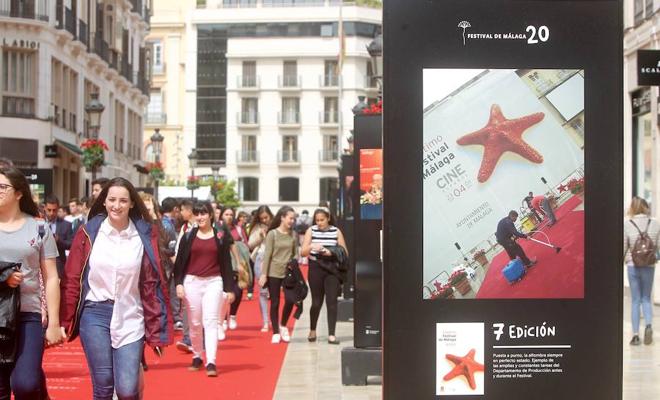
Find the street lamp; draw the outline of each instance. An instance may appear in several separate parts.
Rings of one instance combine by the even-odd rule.
[[[197,160],[198,162],[199,157],[195,148],[194,147],[188,157],[191,170],[191,177],[195,177],[194,169],[197,165]],[[194,199],[194,186],[191,185],[191,200]]]
[[[379,98],[382,92],[382,85],[383,47],[383,43],[382,34],[379,33],[366,47],[372,61],[372,66],[374,75],[374,79],[376,79],[378,84],[379,94]]]
[[[98,139],[100,127],[101,116],[105,108],[102,103],[98,99],[99,96],[98,91],[90,94],[91,98],[88,104],[86,104],[85,108],[85,112],[87,113],[89,121],[89,130],[91,131],[91,135],[92,139]],[[96,179],[97,166],[92,166],[92,182]]]
[[[162,145],[164,140],[164,136],[159,133],[160,129],[156,127],[154,134],[150,138],[151,143],[154,154],[156,167],[160,168],[159,166],[160,160],[160,156],[162,149]],[[154,197],[157,203],[159,203],[158,193],[159,191],[159,180],[161,179],[162,169],[157,176],[151,175],[154,179]]]

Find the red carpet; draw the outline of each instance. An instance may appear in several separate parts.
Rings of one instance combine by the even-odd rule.
[[[521,281],[511,285],[506,280],[501,271],[510,260],[505,251],[494,257],[490,264],[490,268],[476,297],[480,299],[499,298],[584,298],[584,210],[574,210],[581,202],[579,198],[574,196],[561,206],[555,213],[558,221],[554,226],[542,228],[542,232],[547,234],[552,244],[563,249],[557,254],[554,249],[528,240],[517,240],[530,259],[537,258],[537,264],[528,271]],[[538,233],[534,238],[546,242],[546,237]]]
[[[228,332],[227,340],[219,342],[217,358],[218,378],[208,378],[204,371],[192,372],[187,371],[192,356],[180,352],[173,346],[166,348],[162,359],[158,359],[151,350],[147,348],[147,362],[150,368],[145,374],[145,400],[159,399],[179,399],[214,400],[222,398],[227,399],[272,399],[287,347],[285,342],[275,345],[270,343],[272,332],[264,333],[260,332],[262,324],[257,298],[248,302],[244,296],[238,314],[238,329]],[[49,391],[52,400],[88,400],[92,398],[92,387],[86,361],[79,339],[60,348],[46,350],[44,363]],[[291,332],[294,324],[292,317],[288,326]],[[176,340],[181,338],[180,332],[177,332]],[[303,268],[303,273],[307,276],[307,268]],[[280,305],[285,301],[282,297]]]

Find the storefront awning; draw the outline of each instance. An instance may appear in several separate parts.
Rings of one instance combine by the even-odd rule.
[[[53,143],[63,148],[67,151],[71,153],[76,156],[80,156],[84,153],[82,151],[77,145],[73,144],[57,139]]]

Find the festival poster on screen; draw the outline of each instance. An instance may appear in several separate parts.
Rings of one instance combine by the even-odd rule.
[[[481,70],[423,69],[424,110],[423,117],[423,190],[424,226],[422,295],[424,299],[584,298],[584,71],[575,69],[485,69]],[[449,81],[461,83],[450,93],[443,93],[440,84]],[[510,265],[517,258],[519,265]]]

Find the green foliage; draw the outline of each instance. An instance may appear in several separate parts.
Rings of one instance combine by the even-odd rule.
[[[240,207],[241,204],[236,189],[236,181],[228,181],[225,179],[214,180],[212,177],[202,180],[201,186],[211,186],[211,192],[218,203],[230,207],[235,208]]]

